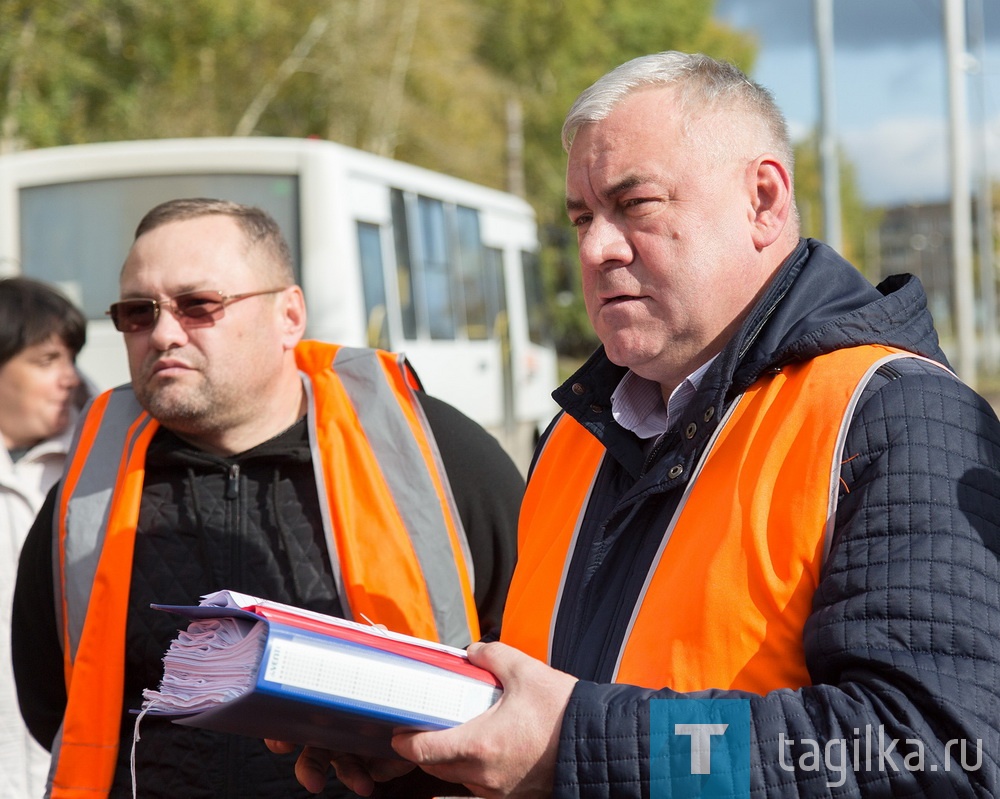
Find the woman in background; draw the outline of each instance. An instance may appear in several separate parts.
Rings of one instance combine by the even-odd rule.
[[[0,280],[0,797],[18,799],[43,796],[50,755],[32,739],[20,716],[10,661],[10,614],[18,557],[24,539],[50,487],[60,477],[79,409],[89,393],[74,363],[86,340],[86,320],[80,310],[54,288],[35,280],[17,277]]]

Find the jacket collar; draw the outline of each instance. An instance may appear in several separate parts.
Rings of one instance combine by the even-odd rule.
[[[875,288],[862,274],[829,247],[813,239],[802,239],[784,262],[744,322],[705,375],[698,392],[675,427],[675,437],[665,445],[679,450],[684,475],[690,471],[690,462],[713,432],[728,403],[768,372],[839,348],[874,343],[899,347],[947,363],[940,349],[920,280],[910,275],[893,276]],[[636,477],[645,469],[641,440],[612,420],[610,396],[628,369],[615,365],[608,359],[602,346],[552,395],[556,402],[602,442],[612,456]]]

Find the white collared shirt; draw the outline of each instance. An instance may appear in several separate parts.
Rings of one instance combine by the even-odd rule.
[[[663,402],[660,383],[644,378],[629,370],[619,383],[611,397],[612,415],[618,424],[634,433],[643,440],[658,438],[668,431],[671,425],[684,411],[696,393],[705,374],[714,360],[715,356],[684,379],[672,392],[665,407]]]

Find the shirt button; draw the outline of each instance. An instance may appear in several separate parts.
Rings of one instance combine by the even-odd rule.
[[[692,439],[697,432],[697,425],[694,423],[690,423],[685,430],[685,434],[687,439]]]
[[[596,404],[592,404],[590,407],[591,412],[595,414],[600,414],[603,410],[603,406]]]
[[[668,473],[668,477],[672,479],[679,477],[683,472],[683,465],[677,464],[670,469]]]
[[[582,383],[574,383],[571,388],[572,392],[579,396],[584,394],[586,390]]]
[[[706,423],[710,421],[714,416],[714,406],[707,409],[704,413],[703,419]]]

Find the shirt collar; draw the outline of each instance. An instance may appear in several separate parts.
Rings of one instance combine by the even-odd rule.
[[[685,378],[672,392],[665,407],[659,383],[642,377],[629,370],[619,383],[611,397],[612,415],[618,424],[634,433],[641,439],[655,438],[666,432],[687,407],[696,393],[705,374],[717,355],[708,361]]]

